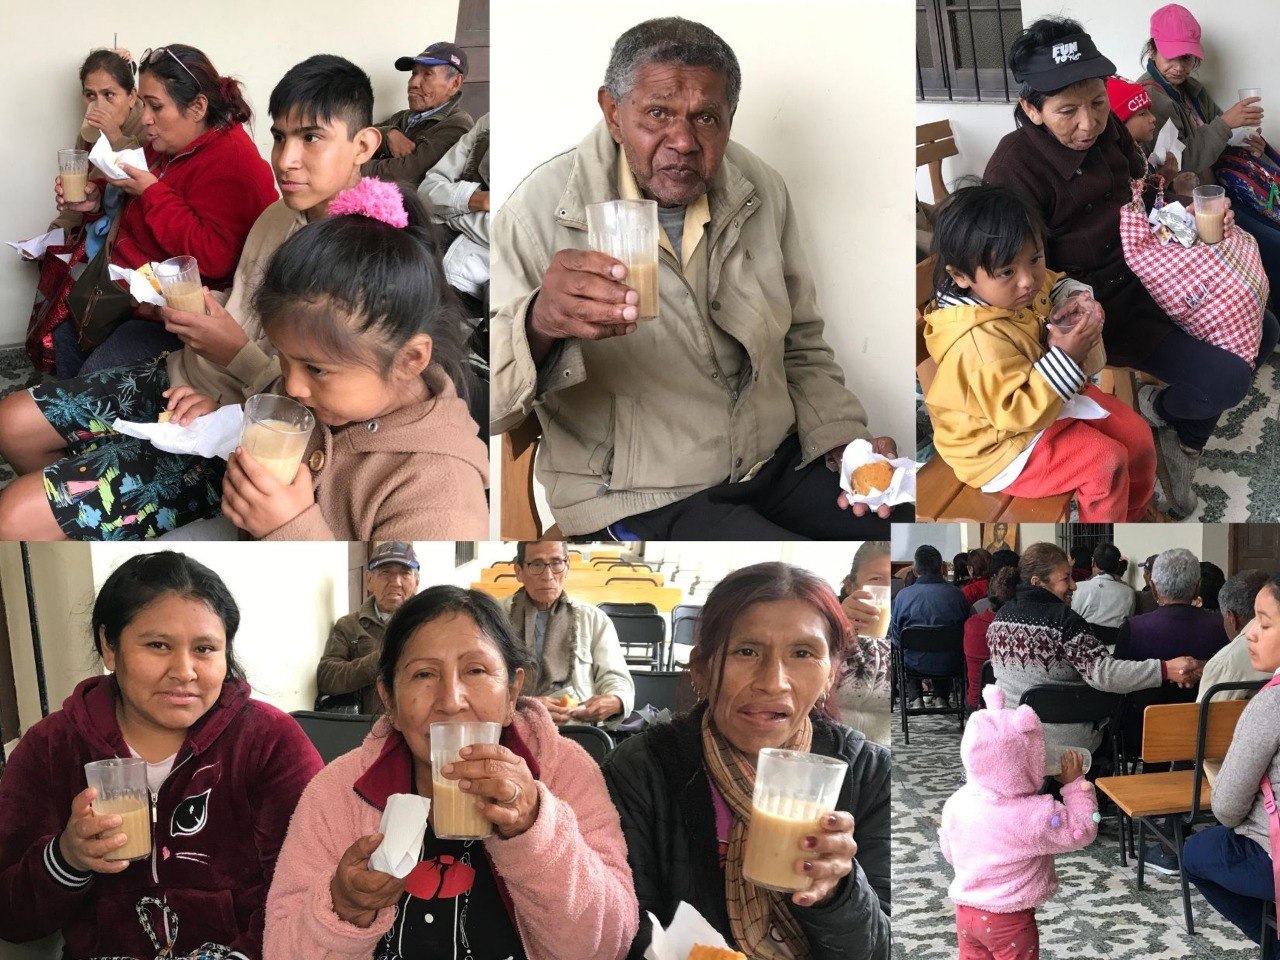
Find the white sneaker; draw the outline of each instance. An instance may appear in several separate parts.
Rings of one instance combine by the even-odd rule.
[[[924,699],[920,698],[914,698],[908,704],[908,708],[915,710],[924,709],[926,705]]]

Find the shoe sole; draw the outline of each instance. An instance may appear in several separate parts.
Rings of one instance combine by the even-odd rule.
[[[1174,877],[1178,876],[1179,872],[1176,867],[1167,867],[1149,862],[1146,862],[1144,866],[1144,872],[1154,872],[1166,876],[1170,876]]]

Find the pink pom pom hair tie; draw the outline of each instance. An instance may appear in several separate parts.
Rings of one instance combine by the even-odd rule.
[[[368,217],[398,228],[405,228],[408,224],[408,217],[401,191],[395,184],[371,177],[364,177],[356,186],[338,193],[329,204],[329,216],[352,214]]]

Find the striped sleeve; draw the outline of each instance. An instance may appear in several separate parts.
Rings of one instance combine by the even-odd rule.
[[[1041,374],[1064,402],[1068,400],[1081,389],[1086,381],[1085,373],[1076,362],[1057,346],[1050,348],[1033,366]]]
[[[55,836],[45,848],[43,856],[44,865],[53,879],[62,886],[71,889],[81,889],[87,886],[93,879],[93,873],[80,871],[71,866],[63,857],[58,848],[59,837]]]
[[[1056,306],[1060,304],[1066,299],[1076,293],[1087,292],[1092,296],[1093,288],[1089,285],[1069,277],[1064,276],[1051,287],[1050,298],[1052,303]]]

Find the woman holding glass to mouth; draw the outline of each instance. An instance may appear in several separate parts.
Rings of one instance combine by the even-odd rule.
[[[559,960],[624,957],[636,930],[637,912],[622,832],[597,765],[581,747],[560,736],[544,705],[531,698],[519,698],[529,654],[494,601],[481,593],[439,585],[411,597],[393,616],[384,635],[377,686],[386,710],[360,748],[332,762],[304,791],[283,846],[269,898],[264,957],[273,960],[306,956],[308,960],[360,956],[389,960],[461,955],[460,946],[474,956]],[[494,832],[483,839],[440,839],[434,832],[436,809],[412,871],[403,879],[370,867],[369,860],[381,841],[380,818],[391,794],[414,794],[429,798],[441,792],[433,777],[456,782]],[[430,725],[478,721],[502,725],[499,744],[465,746],[460,761],[432,770]]]
[[[681,900],[690,903],[733,945],[753,960],[788,957],[833,960],[855,957],[885,960],[889,957],[890,752],[836,721],[832,692],[854,637],[831,587],[811,573],[783,563],[763,563],[737,570],[715,587],[705,604],[690,666],[700,701],[691,712],[626,741],[605,760],[605,778],[621,816],[641,912],[641,929],[629,956],[639,960],[651,939],[647,910],[667,926]],[[795,846],[794,865],[799,891],[788,895],[754,884],[743,875],[757,759],[762,748],[782,748],[847,761],[848,767],[835,808],[821,817],[818,828]]]

